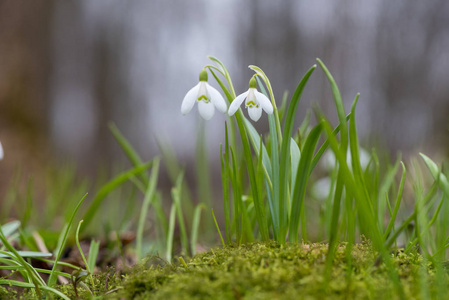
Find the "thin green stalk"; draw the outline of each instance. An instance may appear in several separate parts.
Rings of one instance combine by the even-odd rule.
[[[345,198],[345,202],[347,221],[347,242],[345,251],[346,256],[347,264],[346,280],[349,286],[351,282],[352,278],[353,270],[353,256],[352,252],[353,246],[355,242],[356,221],[356,217],[354,213],[353,196],[347,193]]]
[[[154,199],[159,171],[160,159],[156,157],[153,161],[153,165],[152,169],[151,174],[148,180],[148,183],[141,209],[138,224],[136,236],[136,252],[137,260],[140,260],[142,257],[144,252],[143,249],[143,236],[145,224],[147,213],[151,204],[152,200]]]
[[[200,205],[197,205],[194,212],[194,216],[192,222],[191,237],[190,244],[191,250],[191,254],[194,255],[196,254],[196,247],[198,234],[200,221],[201,215],[201,211],[207,207],[203,204],[198,204]]]
[[[85,267],[89,275],[88,275],[91,281],[92,287],[95,287],[94,281],[92,276],[92,272],[81,247],[79,240],[79,234],[80,228],[83,222],[83,220],[81,220],[78,225],[78,226],[76,230],[75,240],[79,251],[83,261],[85,265]]]
[[[278,233],[280,232],[279,213],[280,204],[279,206],[280,199],[279,196],[280,183],[279,172],[279,149],[278,138],[277,138],[275,125],[276,121],[272,115],[268,115],[270,132],[271,142],[271,161],[272,171],[271,175],[272,187],[272,197],[268,197],[271,199],[273,209],[270,209],[271,214],[273,223],[273,228],[275,235],[276,240],[279,238]],[[260,158],[262,163],[262,138],[260,138],[261,142],[260,151]],[[271,191],[267,191],[268,194]]]
[[[52,271],[49,277],[48,281],[48,285],[53,287],[56,283],[56,274],[55,274],[58,263],[65,249],[65,246],[69,232],[75,216],[79,208],[86,198],[87,196],[87,192],[78,203],[74,210],[68,223],[66,224],[65,229],[62,233],[62,238],[61,242],[59,246],[56,257],[54,261]]]
[[[381,231],[385,230],[384,229],[385,206],[386,202],[385,202],[383,197],[388,193],[392,186],[395,181],[395,177],[401,162],[399,158],[391,169],[390,167],[383,179],[378,192],[377,198],[373,199],[373,202],[377,200],[377,203],[374,203],[375,212]]]
[[[222,169],[222,182],[223,188],[224,210],[225,221],[226,239],[228,243],[230,243],[232,234],[231,229],[230,207],[229,200],[230,195],[229,194],[229,179],[230,175],[229,156],[229,144],[228,135],[227,122],[225,122],[225,149],[224,154],[220,145],[220,154]],[[224,160],[223,158],[224,155]]]
[[[369,195],[367,191],[367,187],[366,186],[360,161],[359,148],[358,138],[357,131],[356,123],[355,119],[356,115],[355,113],[356,107],[360,94],[357,94],[353,102],[351,109],[349,127],[349,143],[351,155],[352,166],[354,178],[359,186],[365,192],[367,200],[369,199]]]
[[[199,197],[200,202],[205,204],[208,208],[213,206],[212,200],[213,198],[211,188],[212,186],[211,181],[211,177],[209,165],[209,155],[207,150],[206,139],[206,128],[204,119],[200,118],[199,122],[200,122],[198,129],[196,148],[196,173],[197,189]],[[212,219],[208,215],[205,220],[205,227],[210,228],[212,225]]]
[[[241,181],[239,180],[240,174],[235,153],[232,147],[230,148],[233,170],[233,175],[231,179],[233,187],[233,195],[235,206],[235,211],[237,219],[237,243],[241,243],[243,236],[246,236],[246,241],[248,242],[252,241],[252,234],[248,215],[247,211],[244,206],[242,199],[242,192]]]
[[[169,225],[167,234],[166,239],[166,258],[169,263],[171,263],[172,259],[173,247],[173,243],[175,227],[176,217],[176,205],[173,203],[171,207],[169,218]]]
[[[171,190],[173,200],[176,207],[177,214],[178,220],[181,235],[181,244],[183,248],[185,255],[189,255],[189,245],[188,240],[187,231],[183,215],[183,213],[181,205],[181,195],[183,183],[184,173],[182,172],[178,177],[178,178],[176,182],[176,186]]]
[[[384,234],[384,239],[386,239],[390,234],[390,233],[394,226],[401,202],[405,181],[406,170],[405,166],[401,161],[402,170],[402,174],[399,188],[393,212]]]
[[[222,67],[222,72],[223,72],[230,89],[231,94],[235,97],[235,92],[231,78],[229,73],[227,69],[223,63],[218,59],[212,56],[208,56],[208,58],[220,65],[221,69]]]
[[[340,141],[340,145],[342,152],[346,153],[346,149],[348,144],[348,133],[346,121],[346,116],[343,103],[339,89],[333,77],[327,68],[321,60],[317,58],[319,64],[323,70],[331,86],[333,96],[341,129],[340,132],[341,139]]]
[[[215,225],[221,241],[222,242],[222,246],[225,247],[226,245],[223,238],[222,234],[217,221],[215,215],[213,211],[213,208],[212,210],[212,214]]]
[[[333,199],[332,207],[332,211],[329,232],[329,241],[328,252],[326,258],[325,269],[326,279],[329,279],[330,273],[334,257],[335,251],[337,245],[339,229],[339,221],[341,205],[341,201],[343,192],[344,185],[343,178],[344,174],[341,168],[339,168],[337,178],[335,191]]]
[[[262,149],[263,145],[262,136],[260,136],[259,156],[258,155],[257,161],[256,176],[258,192],[261,197],[262,197],[263,193],[264,179],[264,170],[262,162]],[[268,189],[267,188],[267,193],[271,192]],[[262,209],[265,209],[265,205],[264,208]],[[268,229],[268,224],[267,227]]]
[[[88,270],[91,270],[93,273],[93,269],[94,271],[96,265],[96,261],[98,256],[100,244],[100,241],[92,240],[91,241],[89,249],[87,264],[88,264]]]
[[[229,189],[228,174],[227,170],[229,166],[225,164],[223,157],[226,154],[223,154],[222,150],[222,146],[220,143],[220,148],[221,176],[222,180],[223,198],[224,211],[225,223],[225,230],[226,242],[229,243],[231,242],[231,234],[232,236],[231,227],[232,229],[230,218],[230,214],[229,193]]]
[[[306,187],[309,177],[309,170],[311,165],[312,159],[317,143],[322,131],[322,128],[320,124],[316,125],[309,134],[305,142],[303,150],[301,156],[297,172],[295,185],[292,200],[290,224],[289,225],[289,238],[291,242],[298,242],[298,237],[300,222],[301,211],[303,208],[303,204],[305,195]]]

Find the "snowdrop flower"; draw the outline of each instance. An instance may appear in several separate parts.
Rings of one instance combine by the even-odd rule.
[[[312,194],[316,199],[323,200],[327,199],[331,191],[332,185],[331,178],[329,177],[325,177],[315,181],[312,186],[311,191]],[[334,189],[335,191],[335,186]]]
[[[332,187],[331,177],[327,176],[322,178],[315,181],[312,185],[311,192],[314,197],[319,200],[323,200],[327,199],[330,193],[334,193],[335,189],[335,186]],[[334,169],[337,161],[334,152],[329,150],[323,155],[322,160],[322,166],[330,172]],[[371,154],[364,149],[360,147],[359,150],[360,164],[363,170],[367,169],[371,159]],[[347,154],[347,162],[348,166],[352,171],[352,159],[350,150],[348,147]]]
[[[323,157],[323,162],[324,166],[327,170],[332,171],[335,167],[336,159],[335,154],[331,151],[327,151]],[[359,153],[360,163],[363,170],[365,170],[368,166],[371,159],[371,155],[364,149],[360,147],[359,149]],[[347,154],[347,159],[346,157],[347,163],[349,168],[352,169],[352,158],[350,149],[348,147]]]
[[[273,114],[273,107],[269,99],[263,94],[256,90],[257,85],[256,80],[253,76],[249,83],[249,90],[241,94],[234,99],[231,104],[228,112],[229,116],[233,116],[245,99],[245,106],[248,110],[248,114],[252,120],[257,121],[260,119],[262,113],[262,109],[268,114]]]
[[[1,142],[0,143],[0,160],[2,160],[4,156],[4,153],[3,148]]]
[[[206,120],[210,120],[213,116],[215,111],[215,107],[224,114],[227,110],[227,106],[224,99],[218,91],[207,83],[207,72],[203,69],[200,74],[199,78],[200,82],[194,87],[188,91],[183,100],[181,108],[181,113],[184,115],[190,112],[196,102],[198,102],[198,108],[200,115]]]

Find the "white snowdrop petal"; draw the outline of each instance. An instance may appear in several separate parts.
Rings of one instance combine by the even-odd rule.
[[[237,96],[232,102],[230,106],[228,111],[228,115],[231,116],[238,110],[240,106],[248,95],[249,91],[247,91]]]
[[[262,108],[260,107],[248,107],[248,114],[253,121],[257,122],[260,118],[262,114]]]
[[[331,191],[332,183],[330,178],[328,177],[324,177],[314,182],[311,189],[312,194],[318,199],[320,200],[324,200],[328,198],[329,194]]]
[[[326,151],[321,160],[324,168],[329,171],[331,171],[335,168],[336,160],[335,154],[330,150]]]
[[[366,169],[371,159],[371,155],[367,151],[362,148],[359,148],[360,163],[362,168],[362,169]]]
[[[255,93],[256,98],[258,102],[263,109],[267,114],[272,114],[273,112],[273,107],[271,102],[265,95],[261,93],[256,90]]]
[[[4,153],[3,148],[1,142],[0,143],[0,160],[2,160],[4,156]]]
[[[227,105],[224,99],[218,90],[206,83],[207,88],[210,95],[211,99],[212,102],[215,106],[220,112],[225,113],[227,110]]]
[[[182,103],[181,108],[181,113],[184,115],[190,112],[194,105],[197,99],[197,96],[200,85],[200,83],[198,83],[198,84],[188,91],[185,96]]]
[[[209,120],[213,117],[215,109],[213,104],[210,102],[206,103],[205,101],[199,101],[198,105],[198,109],[200,114],[205,120]]]

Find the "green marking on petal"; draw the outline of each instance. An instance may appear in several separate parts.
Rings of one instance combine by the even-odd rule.
[[[249,106],[250,107],[255,106],[258,107],[258,105],[256,106],[256,103],[253,101],[251,100],[246,103],[247,108]]]
[[[198,99],[198,101],[201,101],[203,98],[205,102],[208,102],[208,97],[207,99],[206,95],[201,95]]]

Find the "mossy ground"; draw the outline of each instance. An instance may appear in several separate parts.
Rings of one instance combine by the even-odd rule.
[[[398,298],[385,266],[381,263],[376,264],[377,255],[367,241],[356,245],[352,249],[352,266],[349,271],[345,243],[338,246],[332,270],[328,281],[324,275],[327,244],[299,244],[282,246],[274,242],[257,243],[213,249],[189,259],[170,264],[156,257],[150,257],[120,276],[111,272],[94,275],[95,288],[90,287],[90,280],[84,281],[100,298],[115,299],[320,299],[394,299]],[[400,252],[392,258],[407,299],[438,298],[438,288],[434,278],[434,270],[417,254],[406,254]],[[73,286],[67,285],[58,288],[73,299],[75,295]],[[77,290],[81,299],[91,298],[90,293],[81,286]],[[449,283],[448,276],[445,274],[445,284]]]
[[[143,299],[315,299],[320,297],[336,299],[393,299],[397,296],[384,264],[375,265],[376,255],[369,243],[365,242],[355,246],[352,251],[352,272],[348,272],[348,265],[345,245],[341,244],[338,248],[330,278],[327,282],[324,275],[327,244],[300,244],[283,246],[272,242],[270,243],[256,243],[239,246],[229,246],[200,254],[183,264],[149,267],[144,264],[138,266],[129,274],[125,276],[120,291],[110,298]],[[408,299],[419,299],[422,294],[420,280],[423,270],[429,275],[425,278],[432,280],[432,276],[420,255],[407,255],[400,253],[393,259]],[[435,291],[429,291],[434,296]]]

